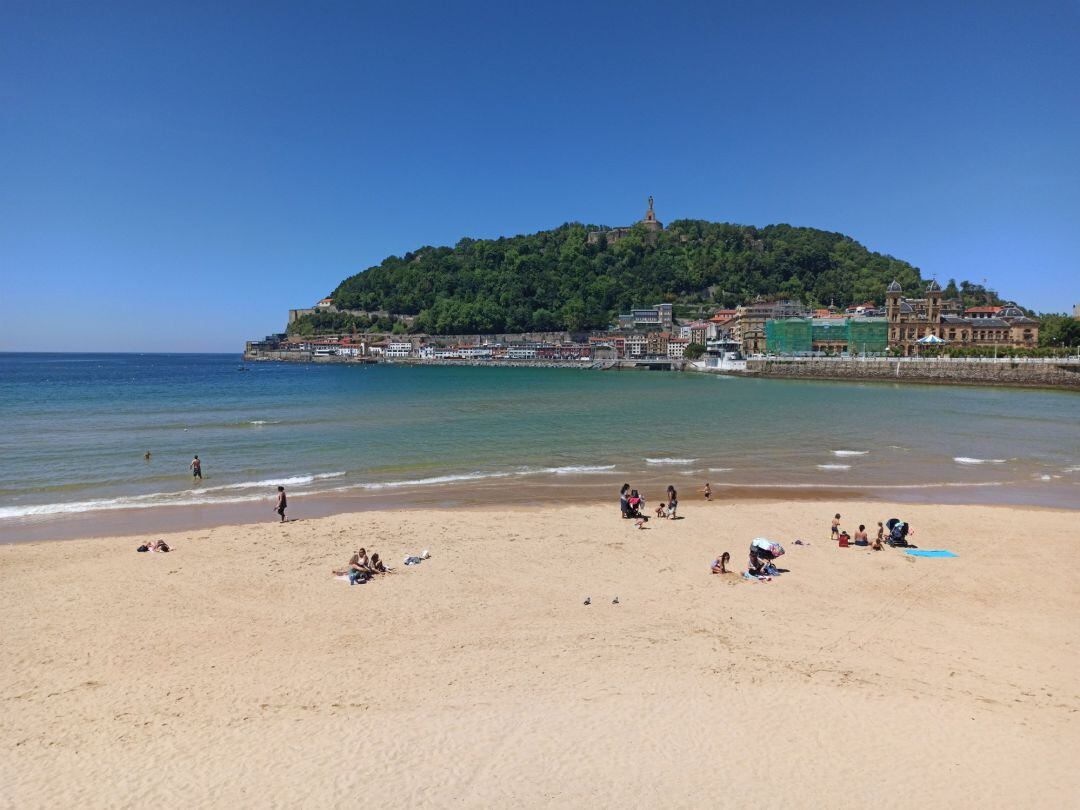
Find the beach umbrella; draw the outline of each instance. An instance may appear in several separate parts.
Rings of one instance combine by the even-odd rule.
[[[924,337],[919,339],[917,343],[925,345],[938,345],[946,343],[947,341],[933,334],[929,334]]]

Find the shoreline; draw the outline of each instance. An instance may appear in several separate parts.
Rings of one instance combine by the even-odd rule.
[[[393,778],[393,789],[379,794],[383,806],[700,806],[709,785],[688,776],[722,768],[724,781],[705,803],[734,807],[747,803],[739,784],[767,784],[772,803],[856,808],[885,791],[904,806],[1038,803],[1064,807],[1080,787],[1070,756],[1080,740],[1075,622],[1080,600],[1068,577],[1022,576],[1034,543],[1064,571],[1080,562],[1073,511],[860,502],[685,502],[679,521],[653,520],[640,532],[606,504],[541,507],[388,510],[274,524],[262,523],[176,533],[168,555],[135,553],[141,537],[0,546],[0,597],[4,598],[0,738],[8,753],[0,766],[10,800],[28,806],[139,804],[246,805],[261,794],[283,804],[346,805],[375,780]],[[895,515],[911,522],[917,546],[952,550],[957,559],[917,559],[897,549],[838,548],[826,538],[832,512],[843,512],[845,528]],[[761,535],[784,543],[783,574],[765,583],[709,573],[709,561],[726,549],[739,571],[750,539]],[[329,575],[359,544],[379,553],[396,571],[356,588]],[[904,752],[903,768],[878,766],[882,750]],[[406,569],[401,558],[425,549],[432,557]]]
[[[607,501],[617,504],[617,478],[574,480],[563,476],[533,479],[509,489],[504,478],[394,489],[312,492],[289,490],[289,518],[297,521],[386,512],[484,510],[496,509],[525,510],[539,506],[551,508],[563,505],[590,506]],[[662,481],[675,480],[686,494],[679,502],[694,506],[759,504],[769,502],[854,502],[895,503],[910,506],[959,506],[1080,512],[1080,499],[1075,506],[1006,499],[1011,485],[993,482],[940,486],[927,485],[759,484],[725,484],[715,481],[712,502],[706,502],[696,491],[697,480],[663,478],[655,474],[649,477],[635,476],[651,505],[656,503],[655,493],[663,492]],[[38,542],[56,542],[95,538],[179,532],[275,523],[272,507],[275,495],[269,487],[265,497],[239,503],[208,503],[196,505],[157,505],[146,508],[116,508],[0,521],[0,546]],[[981,492],[983,499],[971,497]]]

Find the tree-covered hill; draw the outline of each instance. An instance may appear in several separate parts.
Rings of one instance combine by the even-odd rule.
[[[621,310],[659,302],[732,307],[762,296],[798,298],[811,305],[882,302],[886,285],[894,279],[913,292],[921,287],[919,269],[901,260],[873,252],[843,234],[786,225],[757,227],[681,219],[653,237],[641,226],[613,244],[590,244],[587,237],[592,227],[574,223],[534,234],[488,240],[463,239],[453,247],[425,247],[401,257],[394,256],[343,281],[331,296],[341,310],[383,311],[417,316],[413,330],[436,334],[598,329],[607,327]]]

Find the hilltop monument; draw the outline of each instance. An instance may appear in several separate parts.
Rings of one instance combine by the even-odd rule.
[[[599,243],[601,238],[605,238],[607,244],[610,245],[630,234],[633,226],[625,226],[594,231],[588,233],[588,243],[593,244]],[[663,230],[663,225],[656,217],[654,209],[654,196],[648,195],[648,208],[643,218],[638,224],[644,226],[648,232],[648,238],[650,242],[655,241],[657,234]]]

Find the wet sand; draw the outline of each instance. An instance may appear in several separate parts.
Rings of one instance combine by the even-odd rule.
[[[652,521],[637,532],[606,505],[364,512],[274,525],[267,504],[263,523],[174,533],[171,554],[137,554],[132,536],[0,546],[0,596],[2,600],[0,780],[4,806],[462,806],[869,806],[1067,806],[1078,794],[1080,594],[1071,575],[1080,557],[1075,512],[1010,508],[773,501],[707,503],[684,496],[681,521]],[[914,543],[959,553],[956,559],[921,559],[894,550],[839,549],[827,539],[828,518],[839,508],[848,527],[900,514],[915,526]],[[707,572],[714,555],[728,549],[739,566],[754,535],[784,542],[783,575],[766,584]],[[383,554],[398,570],[355,588],[329,575],[358,543]],[[416,567],[401,567],[402,556],[428,548],[433,557]],[[1052,559],[1053,572],[1031,571],[1026,562]]]

